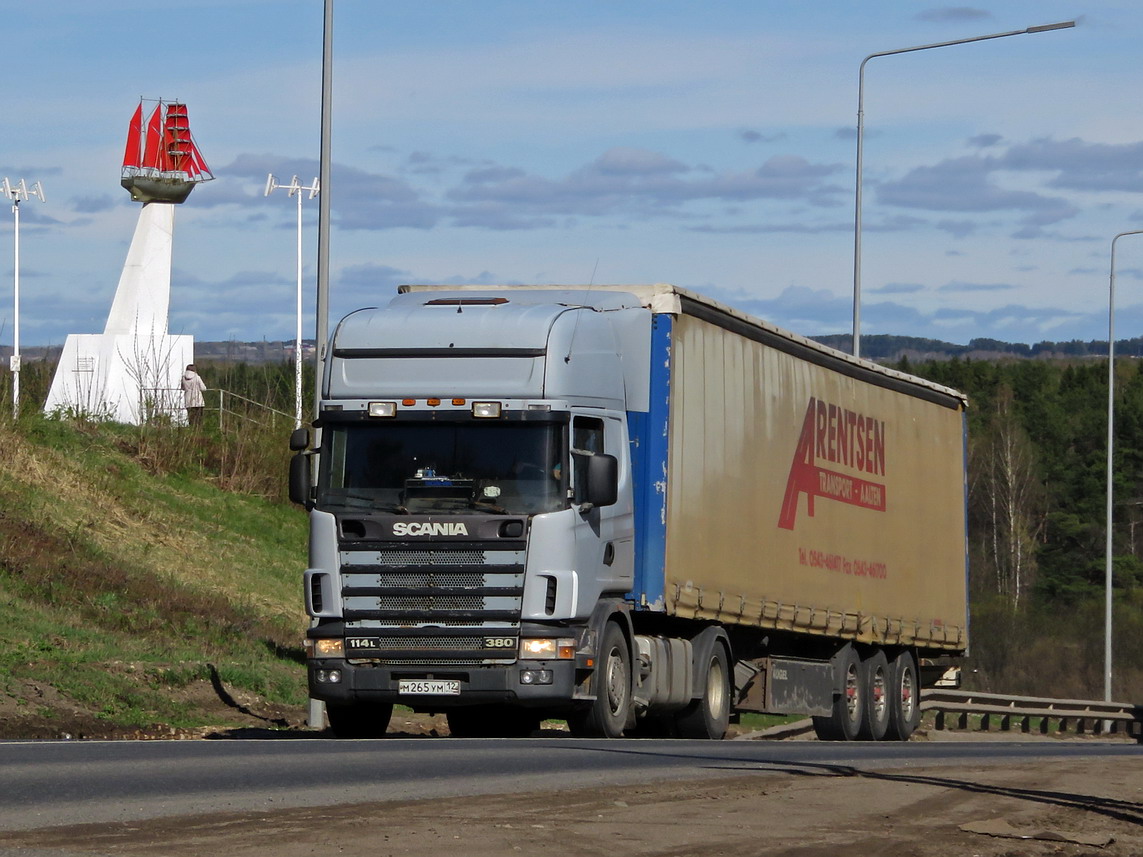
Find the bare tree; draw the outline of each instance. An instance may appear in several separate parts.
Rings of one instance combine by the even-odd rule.
[[[984,526],[982,541],[991,566],[994,590],[1016,610],[1034,581],[1036,569],[1035,545],[1043,525],[1044,489],[1034,448],[1015,411],[1013,390],[1003,385],[998,392],[995,411],[990,427],[973,447],[970,489],[974,494],[975,519]]]

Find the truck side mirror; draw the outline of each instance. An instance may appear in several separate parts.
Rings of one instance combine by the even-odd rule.
[[[618,462],[616,456],[605,454],[594,454],[587,460],[587,493],[586,501],[594,507],[601,507],[613,505],[618,501]]]
[[[290,434],[289,446],[290,450],[295,452],[307,449],[310,444],[310,434],[308,429],[304,428],[297,428]]]
[[[311,477],[310,456],[304,452],[297,452],[290,458],[289,473],[289,483],[288,488],[290,501],[309,509],[314,505],[311,496]]]

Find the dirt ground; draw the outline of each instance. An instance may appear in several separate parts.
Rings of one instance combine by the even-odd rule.
[[[594,857],[625,855],[656,857],[755,855],[759,857],[836,857],[839,853],[876,854],[881,857],[1137,857],[1143,853],[1143,757],[1121,759],[991,766],[946,766],[868,773],[806,769],[779,773],[761,767],[757,775],[730,778],[537,795],[521,794],[249,813],[0,834],[0,854],[157,855],[196,857],[224,852],[233,857],[301,857],[318,854],[433,857],[446,853],[475,857],[501,857],[515,853]]]

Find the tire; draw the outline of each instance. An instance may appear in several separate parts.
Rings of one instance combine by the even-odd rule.
[[[602,637],[597,668],[591,679],[596,698],[589,706],[572,714],[568,719],[569,728],[575,737],[616,738],[622,737],[630,709],[632,695],[631,676],[631,655],[626,638],[616,622],[607,622]]]
[[[886,655],[881,649],[877,649],[862,661],[862,667],[864,688],[863,699],[863,718],[858,737],[862,740],[880,741],[885,739],[889,727],[891,716],[890,668]]]
[[[385,735],[392,715],[393,704],[358,703],[348,706],[327,705],[326,712],[331,730],[336,738],[380,738]]]
[[[527,710],[505,706],[493,705],[456,708],[445,712],[450,734],[454,737],[490,737],[503,738],[526,737],[539,728],[540,716]]]
[[[703,694],[677,715],[676,720],[678,737],[708,740],[722,740],[729,725],[731,702],[730,672],[727,654],[723,646],[715,643],[702,671]]]
[[[828,716],[813,716],[813,723],[817,737],[821,740],[837,740],[852,741],[858,738],[864,718],[864,689],[863,672],[860,659],[852,646],[847,646],[834,658],[835,677],[843,691],[833,700],[832,713]]]
[[[890,714],[888,728],[885,736],[887,740],[903,741],[908,740],[919,724],[921,715],[919,675],[915,658],[911,652],[906,650],[898,654],[890,664],[889,681]]]

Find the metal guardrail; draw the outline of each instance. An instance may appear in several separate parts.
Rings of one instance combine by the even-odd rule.
[[[995,725],[1001,732],[1016,729],[1026,733],[1031,732],[1035,721],[1037,730],[1043,735],[1051,732],[1051,723],[1056,722],[1056,733],[1090,734],[1097,735],[1116,734],[1122,731],[1143,744],[1143,705],[1115,702],[1042,698],[971,692],[937,688],[922,691],[921,710],[936,712],[935,729],[970,729],[970,715],[979,716],[979,724],[972,727],[987,732]]]
[[[293,424],[296,416],[275,409],[262,403],[224,389],[209,389],[204,395],[204,409],[218,412],[219,426],[223,428],[228,418],[254,423],[258,425],[275,427],[280,420]],[[151,422],[156,416],[174,420],[184,412],[182,388],[168,388],[151,387],[140,389],[139,413],[143,416],[143,422]],[[217,407],[213,404],[217,396]]]
[[[228,416],[234,418],[251,422],[265,426],[268,422],[271,427],[275,427],[280,420],[284,420],[291,424],[296,420],[294,415],[285,413],[241,395],[222,389],[208,390],[207,398],[212,399],[217,393],[218,401],[219,424],[221,428]],[[251,416],[252,412],[260,414],[262,420]]]

